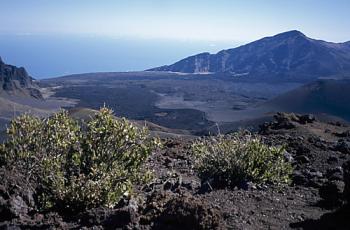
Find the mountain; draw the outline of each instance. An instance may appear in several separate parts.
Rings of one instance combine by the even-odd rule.
[[[32,77],[29,76],[26,70],[22,67],[18,67],[11,65],[5,64],[0,57],[0,94],[19,95],[23,95],[30,96],[36,98],[43,98],[37,86]]]
[[[275,111],[295,112],[302,113],[326,114],[338,117],[350,121],[350,108],[349,104],[350,98],[350,79],[344,79],[340,80],[318,80],[276,97],[264,105],[271,108]]]
[[[270,37],[266,37],[248,44],[235,48],[221,51],[216,54],[203,53],[186,58],[171,65],[163,66],[148,70],[151,71],[164,71],[190,73],[225,73],[236,76],[242,76],[246,75],[253,76],[262,76],[271,77],[275,76],[312,79],[329,76],[342,75],[350,73],[350,42],[342,43],[333,43],[309,38],[299,31],[294,30],[286,32]]]

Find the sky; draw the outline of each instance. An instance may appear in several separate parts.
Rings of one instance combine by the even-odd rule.
[[[118,38],[167,39],[175,40],[233,41],[248,42],[266,36],[294,29],[300,30],[311,37],[337,42],[350,40],[350,0],[344,0],[171,0],[61,0],[57,1],[47,0],[0,0],[0,34],[10,34],[25,35],[38,34],[53,35],[58,34],[62,35],[97,36]]]

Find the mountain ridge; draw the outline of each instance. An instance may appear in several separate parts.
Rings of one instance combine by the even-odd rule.
[[[266,76],[301,77],[312,80],[319,77],[332,76],[341,74],[350,73],[350,42],[336,43],[313,39],[308,37],[300,31],[292,30],[269,37],[265,37],[247,44],[235,48],[222,50],[215,54],[211,54],[206,52],[191,56],[181,60],[171,65],[167,65],[147,70],[150,71],[161,71],[191,73],[225,73],[237,76],[247,75],[256,76]]]
[[[0,57],[0,94],[21,95],[25,95],[40,99],[43,98],[33,78],[29,75],[24,67],[17,67],[13,65],[6,64]]]

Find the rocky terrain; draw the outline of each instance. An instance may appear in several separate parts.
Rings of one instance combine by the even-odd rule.
[[[15,171],[10,172],[1,167],[0,196],[0,229],[45,229],[49,228],[70,229],[203,229],[348,229],[350,210],[347,204],[350,188],[350,126],[337,122],[324,122],[317,120],[311,115],[303,115],[279,113],[274,116],[274,120],[261,125],[259,133],[264,142],[273,145],[284,145],[286,149],[285,156],[293,165],[292,184],[281,186],[266,184],[255,184],[248,181],[234,188],[226,189],[215,189],[208,183],[202,183],[193,169],[193,158],[190,153],[191,139],[185,138],[163,138],[164,147],[154,152],[146,164],[154,170],[155,178],[149,185],[137,185],[133,198],[123,200],[114,208],[102,208],[92,209],[82,213],[68,213],[57,210],[44,213],[36,208],[35,185],[27,182],[25,175]]]
[[[298,79],[304,81],[313,80],[322,77],[336,76],[350,73],[350,51],[348,43],[335,43],[322,41],[309,38],[299,31],[290,31],[270,37],[266,37],[248,44],[235,48],[221,51],[216,54],[203,53],[186,58],[173,64],[151,69],[153,71],[165,71],[189,73],[225,73],[237,77],[263,77],[276,80],[287,79]]]

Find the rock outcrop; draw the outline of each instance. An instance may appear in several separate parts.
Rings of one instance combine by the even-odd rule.
[[[43,98],[39,90],[32,77],[29,76],[26,70],[22,67],[18,67],[11,65],[5,64],[0,57],[0,93],[15,94],[23,94],[28,95],[35,98]]]

